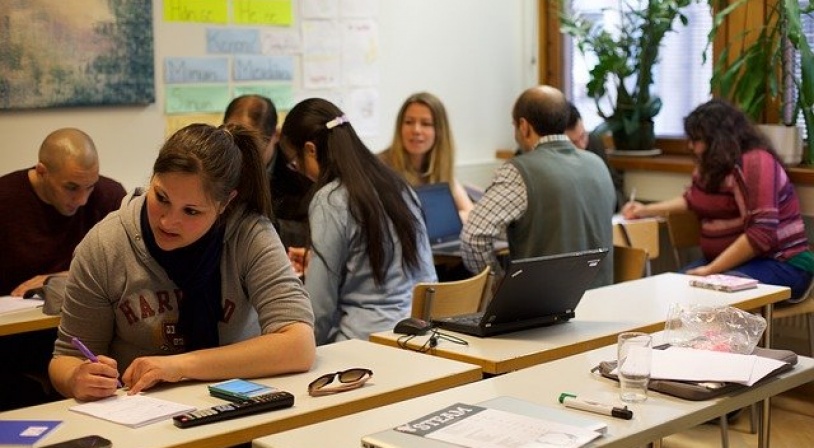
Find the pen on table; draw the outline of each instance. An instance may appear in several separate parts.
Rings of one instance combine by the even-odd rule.
[[[611,405],[589,400],[580,399],[575,395],[568,393],[561,393],[558,400],[559,402],[567,407],[592,412],[599,414],[612,416],[618,418],[628,420],[632,419],[633,415],[632,411],[626,407],[621,408]]]
[[[71,341],[72,345],[76,348],[90,361],[94,363],[98,363],[99,361],[96,355],[92,352],[84,345],[80,339],[76,337],[72,337]],[[117,387],[123,387],[121,382],[117,377]]]

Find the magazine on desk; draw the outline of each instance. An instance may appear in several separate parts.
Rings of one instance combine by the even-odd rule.
[[[592,419],[561,409],[548,407],[512,397],[500,397],[473,405],[457,403],[389,430],[363,437],[363,445],[368,447],[419,446],[423,447],[462,446],[471,448],[492,447],[514,447],[541,448],[555,446],[580,447],[601,436],[607,429],[607,424],[597,419]],[[420,437],[430,440],[421,441]]]
[[[692,278],[689,283],[691,286],[727,292],[732,292],[756,288],[759,282],[755,279],[730,275],[720,274],[714,274],[701,277]]]

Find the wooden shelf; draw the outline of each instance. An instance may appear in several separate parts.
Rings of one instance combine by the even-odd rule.
[[[678,155],[664,155],[649,157],[639,157],[619,156],[609,155],[608,159],[611,166],[622,171],[629,170],[663,172],[686,174],[692,174],[694,163],[691,157]],[[786,169],[792,182],[803,185],[814,185],[814,167],[787,166]]]

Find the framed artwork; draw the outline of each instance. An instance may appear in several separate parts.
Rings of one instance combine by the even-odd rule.
[[[152,0],[0,0],[0,110],[32,109],[81,106],[149,104],[155,101]]]

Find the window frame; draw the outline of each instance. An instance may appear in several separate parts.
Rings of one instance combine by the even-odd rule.
[[[568,53],[565,46],[569,41],[559,30],[558,12],[560,8],[560,3],[570,0],[538,0],[539,43],[538,48],[538,80],[540,84],[547,84],[561,89],[565,88],[564,70]],[[775,5],[779,0],[747,0],[746,4],[733,12],[720,27],[712,45],[712,61],[715,61],[727,44],[734,41],[739,41],[744,30],[759,27],[765,22],[769,5]],[[657,136],[657,145],[666,154],[687,154],[686,138]],[[763,114],[765,122],[776,122],[779,118],[779,108],[776,103],[766,104]]]

